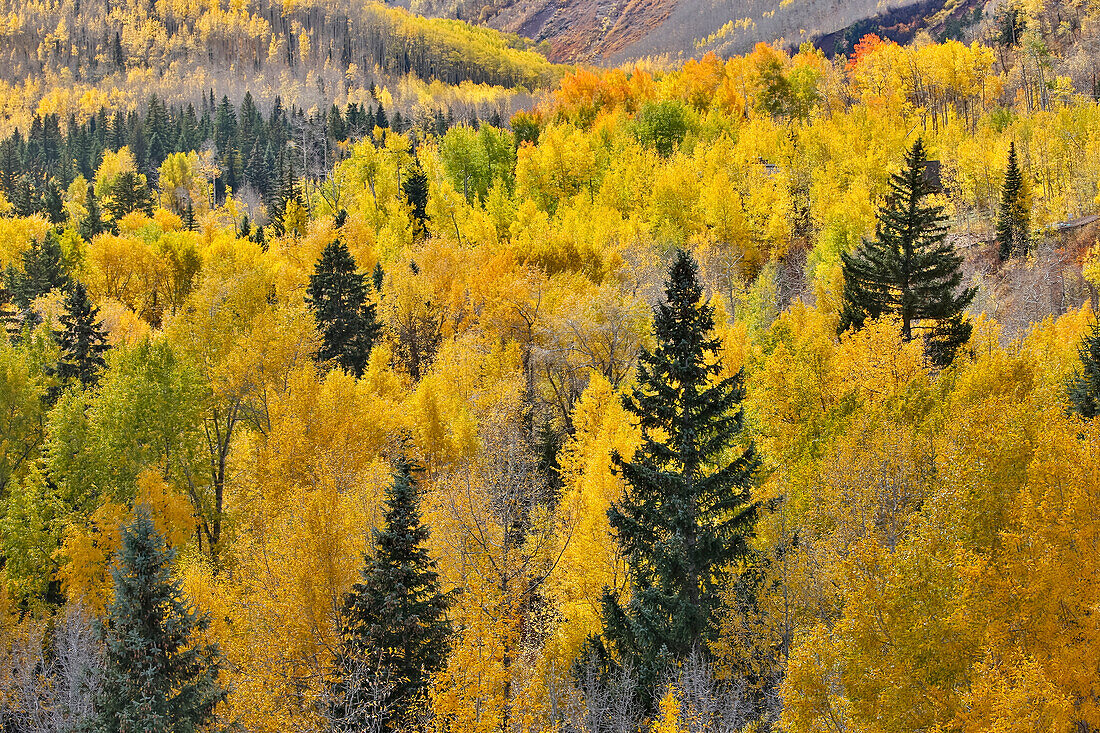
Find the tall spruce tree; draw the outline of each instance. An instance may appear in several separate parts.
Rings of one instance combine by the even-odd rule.
[[[226,690],[218,681],[221,657],[217,646],[202,644],[196,635],[207,628],[208,620],[190,608],[179,581],[172,576],[171,566],[176,555],[156,529],[144,504],[136,508],[134,520],[123,529],[121,550],[112,572],[115,589],[103,627],[106,645],[106,667],[96,705],[96,717],[91,727],[97,733],[191,733],[212,728],[215,706],[226,697]]]
[[[310,281],[307,296],[322,335],[322,344],[317,357],[322,361],[333,360],[356,377],[361,376],[367,364],[371,348],[380,331],[374,303],[368,302],[368,289],[364,275],[357,272],[354,260],[343,241],[336,239],[324,248]]]
[[[31,301],[40,296],[48,293],[53,289],[66,287],[71,283],[61,248],[55,230],[49,230],[43,240],[33,242],[22,254],[23,266],[21,271],[9,268],[6,275],[13,300],[22,309],[28,308]]]
[[[704,302],[695,261],[681,250],[669,270],[665,301],[656,308],[654,326],[656,349],[640,353],[638,385],[624,400],[624,407],[639,420],[643,440],[632,461],[613,453],[613,465],[628,484],[624,495],[607,513],[627,562],[631,593],[625,606],[616,592],[605,590],[603,601],[604,630],[602,643],[637,674],[642,698],[650,703],[655,686],[669,664],[686,658],[695,649],[704,650],[715,632],[716,618],[731,565],[746,555],[758,511],[749,493],[759,461],[751,444],[731,457],[742,431],[743,373],[720,380],[719,339],[714,336],[714,310]]]
[[[1082,367],[1068,379],[1067,390],[1072,409],[1086,419],[1096,418],[1100,413],[1100,321],[1094,321],[1089,332],[1084,338],[1078,348],[1078,352]]]
[[[119,175],[112,185],[110,198],[108,198],[106,207],[115,223],[127,214],[137,211],[147,214],[151,214],[153,209],[153,199],[145,176],[131,171],[125,171]]]
[[[372,730],[371,721],[395,730],[409,730],[413,727],[412,714],[423,700],[431,678],[445,663],[452,629],[446,615],[451,596],[441,592],[436,565],[425,546],[431,532],[421,522],[420,510],[421,490],[413,474],[416,469],[406,458],[399,459],[386,499],[387,510],[382,530],[374,530],[375,555],[366,557],[363,578],[347,596],[340,622],[341,647],[337,656],[338,679],[328,715],[349,730]]]
[[[923,143],[919,138],[906,155],[904,170],[891,176],[887,204],[879,210],[875,239],[864,242],[854,253],[841,253],[844,278],[843,306],[839,329],[861,328],[867,319],[893,313],[900,318],[903,337],[909,341],[917,328],[925,332],[928,356],[940,366],[949,363],[958,347],[970,338],[971,324],[961,316],[976,294],[976,288],[958,290],[962,281],[961,258],[946,240],[946,227],[942,207],[925,203],[924,199],[932,190],[924,174],[926,159]]]
[[[996,235],[1002,260],[1013,256],[1026,254],[1029,248],[1030,210],[1026,188],[1017,160],[1014,143],[1010,141],[1010,147],[1007,162],[1005,176],[1001,192],[1001,199],[996,227]]]
[[[429,190],[427,178],[417,158],[414,162],[401,186],[404,195],[411,209],[414,237],[419,239],[426,235],[427,231],[426,225],[428,220],[427,207]]]
[[[102,219],[97,199],[94,193],[94,185],[88,184],[86,196],[87,208],[86,214],[81,220],[79,224],[79,233],[82,238],[89,241],[95,236],[105,231],[107,227]]]
[[[64,304],[65,308],[59,319],[62,327],[58,339],[60,353],[57,368],[57,375],[64,382],[77,379],[85,388],[97,383],[99,373],[106,365],[104,356],[108,348],[102,323],[98,318],[99,310],[92,303],[83,284],[78,281],[68,293]]]

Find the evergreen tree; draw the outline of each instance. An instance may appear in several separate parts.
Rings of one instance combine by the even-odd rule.
[[[375,291],[381,294],[384,282],[384,271],[381,262],[377,262],[373,271],[372,272],[372,284]]]
[[[357,272],[354,260],[343,241],[337,239],[326,246],[311,278],[307,293],[309,302],[313,309],[323,340],[317,359],[324,361],[333,360],[356,377],[361,376],[367,364],[371,348],[380,331],[374,304],[367,301],[368,291],[364,275]]]
[[[17,339],[20,329],[20,318],[12,303],[11,292],[0,282],[0,330],[13,342]]]
[[[341,647],[337,656],[338,682],[330,714],[356,730],[369,730],[372,718],[395,730],[410,730],[409,715],[422,700],[432,675],[445,665],[451,628],[445,614],[451,597],[441,592],[435,561],[430,558],[426,545],[430,532],[421,522],[420,510],[421,490],[413,475],[414,467],[403,457],[398,462],[386,499],[387,510],[382,530],[374,529],[374,556],[366,556],[362,579],[346,597],[340,623]]]
[[[704,649],[713,636],[730,565],[746,556],[758,509],[749,496],[758,459],[751,444],[731,461],[729,452],[737,443],[742,427],[743,373],[714,382],[722,370],[718,357],[721,342],[714,335],[714,310],[703,302],[696,264],[688,254],[679,250],[666,283],[666,301],[657,307],[654,324],[657,348],[641,352],[637,388],[623,400],[625,408],[638,418],[644,441],[630,462],[616,452],[612,457],[614,467],[628,484],[623,496],[607,513],[626,559],[632,591],[625,607],[617,593],[605,589],[603,600],[604,635],[598,646],[610,641],[610,650],[637,674],[642,698],[650,704],[655,685],[670,663],[684,659],[695,649]]]
[[[65,309],[59,320],[62,327],[58,341],[60,354],[56,373],[63,382],[77,379],[85,387],[94,385],[98,379],[99,371],[106,366],[104,355],[107,350],[106,335],[98,318],[99,309],[92,304],[83,284],[78,281],[70,290],[65,301]]]
[[[1001,196],[996,229],[996,236],[1002,260],[1017,254],[1027,254],[1029,241],[1030,213],[1027,192],[1017,161],[1014,142],[1011,142]]]
[[[904,170],[891,176],[888,203],[879,211],[875,240],[865,242],[853,253],[842,253],[844,280],[843,306],[839,331],[862,327],[866,319],[893,313],[900,317],[904,339],[911,340],[915,329],[925,329],[928,355],[941,366],[951,361],[956,349],[969,339],[971,324],[962,318],[962,313],[974,297],[977,289],[966,289],[956,294],[962,281],[961,258],[947,240],[942,207],[923,203],[931,187],[924,175],[925,153],[922,141],[918,139],[906,156]]]
[[[407,175],[402,183],[402,191],[411,209],[414,237],[420,238],[426,235],[428,192],[428,180],[417,158],[410,168]]]
[[[51,178],[47,183],[43,197],[43,212],[51,223],[56,225],[64,223],[66,218],[62,196],[61,192],[55,179]]]
[[[31,246],[22,253],[23,265],[22,272],[10,268],[7,273],[8,286],[12,293],[12,298],[20,309],[26,309],[35,298],[48,293],[54,289],[67,287],[70,282],[62,251],[55,232],[50,230],[41,242],[32,242]]]
[[[127,214],[137,211],[148,214],[152,214],[153,202],[145,176],[131,171],[126,171],[118,175],[111,188],[111,194],[106,207],[115,222]]]
[[[1078,352],[1082,367],[1068,379],[1067,389],[1072,409],[1086,419],[1096,418],[1100,413],[1100,321],[1094,321],[1090,330],[1079,346]]]
[[[113,568],[114,596],[105,618],[106,667],[97,701],[93,730],[97,733],[168,732],[190,733],[211,728],[215,706],[226,697],[226,689],[218,682],[220,654],[216,646],[201,644],[195,634],[207,628],[208,620],[189,607],[179,581],[171,576],[175,554],[157,531],[144,504],[136,508],[134,520],[124,528],[117,563]]]
[[[81,221],[79,225],[79,235],[88,242],[96,235],[106,230],[106,226],[102,219],[97,199],[94,193],[94,186],[89,184],[87,190],[86,198],[87,206],[87,211],[85,216]]]

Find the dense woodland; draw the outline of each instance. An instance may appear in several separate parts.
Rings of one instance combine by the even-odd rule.
[[[62,63],[82,69],[33,106],[8,109],[0,148],[0,731],[1100,731],[1100,109],[1090,84],[1059,72],[1061,58],[1041,20],[1048,7],[1014,7],[990,44],[918,39],[904,47],[870,36],[834,60],[804,45],[795,53],[762,43],[749,55],[721,59],[712,54],[671,69],[571,70],[529,106],[456,106],[437,68],[416,110],[394,101],[384,79],[311,103],[290,89],[215,89],[194,67],[149,61],[158,82],[114,96],[121,73],[90,34]],[[30,19],[82,17],[80,9],[28,6],[8,16],[7,59],[50,88],[51,57],[17,44]],[[364,6],[416,26],[479,39],[530,68],[562,73],[491,33]],[[158,46],[198,64],[199,25],[165,26]],[[159,17],[217,18],[231,11],[154,6]],[[494,77],[504,100],[528,77]],[[90,105],[49,107],[85,87]],[[310,6],[288,8],[275,19],[309,17]],[[171,91],[177,73],[203,86]],[[108,15],[151,12],[119,4]]]

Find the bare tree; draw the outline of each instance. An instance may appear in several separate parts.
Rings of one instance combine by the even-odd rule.
[[[577,665],[565,676],[551,676],[550,689],[552,698],[551,715],[562,733],[634,733],[641,729],[645,711],[637,695],[637,681],[632,669],[627,666],[618,666],[607,672],[594,654],[581,665]]]
[[[92,616],[82,604],[73,601],[57,616],[52,635],[46,622],[40,622],[28,628],[28,632],[13,642],[9,659],[4,660],[12,672],[4,681],[9,689],[0,690],[0,729],[12,729],[29,733],[67,733],[75,730],[94,713],[94,700],[102,679],[104,660],[102,645],[97,637]]]
[[[392,692],[396,685],[388,670],[383,667],[379,656],[343,661],[343,668],[322,683],[318,706],[326,725],[324,729],[326,733],[383,733],[391,716]]]

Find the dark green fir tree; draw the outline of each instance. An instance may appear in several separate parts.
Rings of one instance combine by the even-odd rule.
[[[906,155],[904,170],[891,176],[887,204],[879,210],[874,240],[866,241],[853,253],[842,253],[844,280],[843,305],[839,327],[840,332],[862,327],[867,319],[892,314],[900,317],[903,337],[909,341],[917,330],[923,331],[926,339],[926,351],[932,361],[942,366],[950,362],[956,350],[970,338],[971,324],[963,318],[963,312],[973,299],[977,289],[960,289],[962,259],[946,239],[947,231],[942,207],[927,203],[924,198],[931,192],[931,185],[924,175],[926,160],[923,142],[919,138]]]
[[[384,285],[384,270],[380,261],[375,263],[376,264],[372,272],[371,281],[372,279],[372,286],[377,293],[381,293]]]
[[[65,301],[64,310],[59,319],[62,327],[58,337],[59,355],[57,374],[63,383],[77,379],[85,388],[97,383],[100,371],[106,366],[105,355],[108,348],[102,323],[98,317],[98,308],[93,305],[83,284],[78,282],[70,290]]]
[[[13,300],[20,309],[26,309],[34,299],[55,289],[67,287],[71,283],[61,248],[55,231],[49,230],[43,240],[33,242],[22,254],[22,271],[10,267],[7,272],[8,286],[11,292]]]
[[[380,331],[374,303],[368,302],[368,289],[365,276],[357,271],[355,262],[344,243],[338,239],[327,245],[316,265],[307,292],[308,303],[312,306],[322,338],[322,345],[318,353],[319,361],[334,361],[351,374],[361,376],[367,364],[371,348]]]
[[[625,605],[616,592],[606,590],[603,599],[604,632],[599,644],[637,675],[640,695],[651,707],[657,683],[672,663],[686,659],[694,650],[705,651],[713,636],[731,566],[746,557],[758,510],[750,492],[759,462],[752,444],[738,450],[743,422],[743,374],[718,380],[722,370],[712,308],[704,302],[695,261],[681,250],[670,268],[665,301],[657,306],[654,323],[655,349],[641,351],[637,387],[624,400],[624,407],[639,420],[643,441],[631,461],[615,452],[612,464],[627,484],[623,497],[607,513],[626,561],[632,590]]]
[[[427,213],[428,193],[428,180],[418,160],[415,160],[402,184],[402,191],[411,210],[414,237],[420,239],[426,235],[428,217]]]
[[[1078,352],[1082,367],[1070,377],[1067,383],[1067,388],[1071,409],[1086,419],[1091,419],[1100,415],[1100,321],[1094,321],[1089,332],[1084,338],[1078,348]]]
[[[376,723],[390,730],[414,730],[417,707],[423,704],[432,675],[443,667],[447,656],[452,628],[446,616],[451,597],[441,592],[435,561],[430,557],[426,545],[430,533],[420,516],[421,490],[413,474],[416,468],[405,458],[399,459],[386,499],[387,508],[383,528],[374,530],[374,554],[366,556],[362,579],[346,597],[340,624],[341,645],[337,658],[337,680],[329,711],[330,718],[342,721],[346,730],[377,730]]]
[[[79,226],[79,234],[84,240],[89,241],[95,236],[107,230],[107,227],[103,221],[98,202],[94,192],[93,184],[89,184],[87,189],[86,200],[86,214],[81,220]]]
[[[996,226],[996,238],[999,245],[999,250],[1002,260],[1017,255],[1026,255],[1029,248],[1030,209],[1026,187],[1018,164],[1014,143],[1011,141],[1007,162]]]
[[[116,222],[124,216],[135,211],[150,214],[153,208],[153,200],[145,177],[133,171],[126,171],[118,175],[111,188],[111,194],[108,200],[107,207],[108,211]]]
[[[43,212],[51,224],[57,225],[65,223],[66,215],[64,209],[64,204],[61,191],[55,179],[52,178],[47,182],[43,196]]]
[[[103,627],[106,646],[106,664],[96,706],[96,716],[91,727],[97,733],[192,733],[212,729],[215,722],[215,707],[226,697],[226,690],[218,681],[221,659],[218,647],[202,643],[196,636],[208,626],[208,618],[199,615],[190,607],[179,582],[171,573],[175,554],[157,531],[144,504],[136,508],[134,520],[123,529],[122,545],[112,573],[115,588]]]

